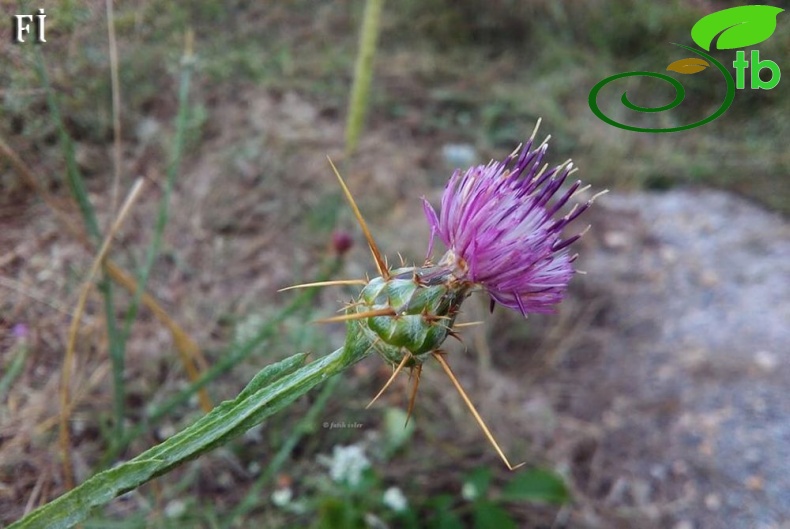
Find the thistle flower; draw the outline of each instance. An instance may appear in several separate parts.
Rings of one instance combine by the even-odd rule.
[[[431,229],[430,254],[436,234],[449,249],[439,262],[439,266],[449,268],[456,280],[483,287],[491,297],[492,309],[496,302],[523,314],[552,312],[553,306],[561,301],[574,272],[572,264],[576,256],[569,254],[568,248],[581,234],[562,239],[562,230],[585,211],[593,201],[574,207],[563,216],[554,218],[582,184],[578,180],[560,197],[555,195],[573,169],[570,161],[546,171],[547,165],[541,166],[548,147],[548,139],[534,149],[531,137],[520,151],[516,150],[503,161],[472,167],[463,172],[455,170],[444,191],[439,215],[424,197],[424,211]]]
[[[575,258],[567,249],[581,234],[563,238],[562,231],[589,207],[592,201],[574,206],[563,216],[555,216],[579,190],[581,182],[576,182],[559,196],[559,189],[574,170],[570,161],[549,170],[547,165],[541,166],[547,150],[547,140],[533,149],[534,132],[526,145],[503,160],[454,172],[442,196],[441,215],[423,198],[424,210],[432,232],[428,252],[430,258],[435,236],[439,236],[449,249],[436,265],[427,260],[422,267],[408,266],[392,269],[381,254],[348,188],[334,165],[330,163],[365,236],[379,274],[371,279],[356,279],[303,284],[297,287],[337,285],[362,285],[361,293],[346,307],[345,314],[318,321],[347,323],[345,351],[355,359],[375,350],[393,367],[393,373],[368,406],[378,399],[403,369],[409,369],[413,380],[406,417],[412,414],[423,363],[433,357],[446,373],[492,445],[510,470],[521,466],[511,464],[445,360],[442,344],[449,335],[458,338],[455,321],[463,302],[474,289],[483,288],[490,294],[493,305],[497,302],[526,315],[531,312],[551,312],[553,306],[561,301],[574,271],[572,265]]]

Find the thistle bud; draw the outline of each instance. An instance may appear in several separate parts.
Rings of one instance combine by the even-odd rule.
[[[331,245],[334,252],[339,256],[343,256],[350,250],[353,245],[353,240],[351,236],[348,232],[341,230],[335,230],[331,236]]]
[[[348,309],[354,314],[380,314],[361,319],[362,328],[372,347],[390,363],[400,364],[405,353],[413,357],[404,366],[411,367],[422,362],[421,356],[438,349],[447,337],[462,303],[469,291],[468,283],[456,280],[449,270],[443,267],[428,266],[420,268],[410,267],[393,270],[389,273],[389,278],[377,277],[368,282],[361,292],[357,301]]]

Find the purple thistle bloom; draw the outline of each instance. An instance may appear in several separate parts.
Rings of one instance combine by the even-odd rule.
[[[438,265],[450,267],[456,279],[480,285],[486,289],[492,301],[518,311],[525,316],[529,313],[550,313],[554,305],[561,301],[574,272],[572,264],[576,256],[568,254],[568,246],[581,237],[581,233],[562,240],[561,234],[564,228],[586,210],[592,201],[574,207],[564,216],[553,218],[582,184],[576,181],[564,194],[551,201],[573,168],[570,162],[549,170],[541,165],[548,146],[545,142],[533,150],[531,138],[521,150],[517,150],[503,161],[469,168],[465,173],[457,169],[444,189],[439,216],[423,196],[424,210],[431,228],[430,253],[437,233],[448,249]]]

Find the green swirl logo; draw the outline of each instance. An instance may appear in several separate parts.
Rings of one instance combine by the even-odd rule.
[[[769,60],[760,60],[758,50],[752,50],[751,63],[746,59],[744,51],[738,51],[733,65],[736,70],[737,81],[721,63],[705,52],[682,44],[675,44],[699,56],[675,61],[668,66],[666,70],[685,75],[701,72],[712,64],[720,71],[727,85],[725,100],[711,115],[691,124],[673,127],[660,128],[638,127],[619,122],[606,115],[598,105],[598,97],[601,90],[610,83],[628,77],[652,77],[670,84],[675,90],[675,97],[670,103],[657,107],[647,107],[634,104],[628,97],[627,92],[622,92],[621,103],[628,109],[644,113],[654,113],[672,110],[682,103],[685,97],[685,90],[678,80],[665,74],[645,71],[626,72],[608,77],[597,83],[590,92],[588,102],[591,110],[599,119],[615,127],[636,132],[660,133],[682,131],[701,126],[718,118],[731,106],[737,89],[745,89],[745,69],[751,66],[751,89],[771,89],[777,85],[782,74],[777,64]],[[717,49],[731,49],[752,46],[768,39],[775,32],[777,15],[784,10],[770,6],[757,5],[736,7],[716,12],[702,18],[691,29],[692,41],[709,52],[714,43]],[[771,70],[771,79],[766,81],[761,80],[759,72],[764,69]]]

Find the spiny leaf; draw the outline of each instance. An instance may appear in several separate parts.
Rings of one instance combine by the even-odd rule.
[[[740,48],[755,45],[768,39],[776,29],[776,17],[783,9],[771,6],[761,5],[752,5],[730,8],[715,12],[702,18],[692,27],[691,36],[695,43],[708,52],[717,36],[716,49],[729,49]]]
[[[710,65],[708,62],[700,58],[685,58],[672,62],[667,68],[668,71],[673,71],[682,74],[693,74],[701,72]]]

